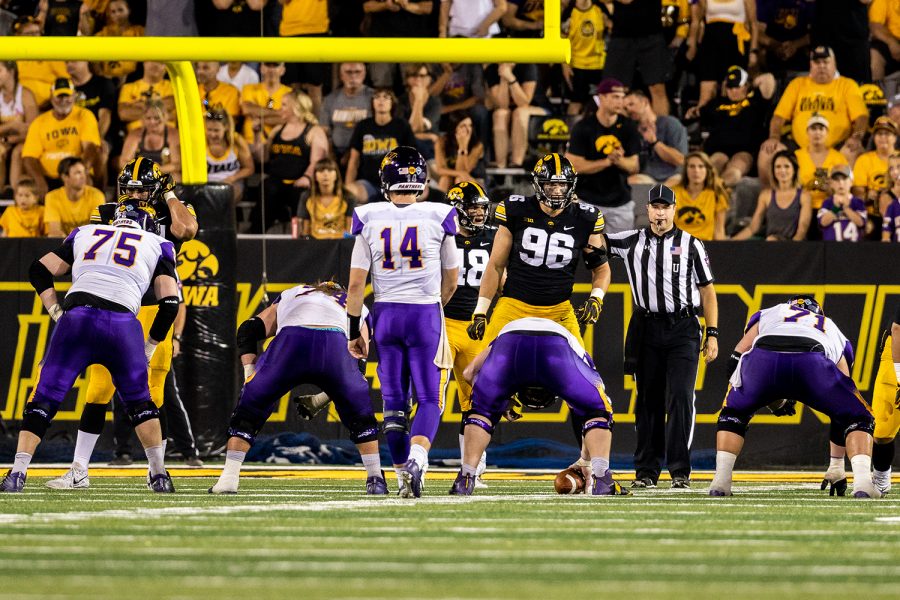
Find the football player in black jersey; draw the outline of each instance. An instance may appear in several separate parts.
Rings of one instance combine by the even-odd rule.
[[[448,190],[447,199],[457,210],[460,229],[455,241],[461,257],[457,290],[444,308],[446,330],[453,360],[454,377],[457,383],[457,391],[463,423],[471,410],[471,385],[463,376],[463,371],[483,349],[483,341],[469,338],[467,329],[478,300],[481,281],[487,267],[496,230],[487,226],[487,220],[490,202],[483,188],[477,182],[467,181],[455,185]],[[486,455],[483,453],[476,472],[475,487],[486,487],[480,478],[486,467]],[[463,432],[461,424],[459,439],[462,453]]]
[[[139,157],[126,164],[118,178],[118,202],[101,204],[91,216],[91,224],[109,224],[115,220],[117,210],[132,204],[156,216],[161,236],[174,243],[176,255],[185,241],[193,239],[199,229],[193,206],[178,199],[173,191],[175,183],[171,176],[161,172],[157,163],[144,157]],[[93,449],[104,425],[107,407],[113,396],[115,388],[108,370],[103,366],[94,364],[88,368],[88,386],[86,394],[86,403],[81,416],[72,468],[61,477],[47,482],[48,488],[65,489],[88,487],[87,467]],[[173,346],[173,329],[170,329],[166,339],[159,344],[149,364],[149,385],[152,400],[158,409],[163,403],[165,383],[171,366]],[[158,310],[152,290],[144,297],[138,316],[146,336]]]

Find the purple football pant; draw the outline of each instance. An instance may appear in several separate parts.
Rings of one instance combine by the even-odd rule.
[[[473,412],[495,420],[507,407],[511,395],[525,387],[540,387],[565,399],[573,413],[579,417],[592,416],[601,411],[607,413],[612,419],[612,406],[605,393],[600,375],[575,354],[565,339],[557,335],[532,335],[521,333],[508,333],[500,336],[493,343],[489,354],[475,379],[473,389]]]
[[[875,419],[872,411],[860,395],[852,379],[841,373],[837,366],[821,352],[779,352],[755,348],[745,355],[741,362],[741,388],[730,387],[723,406],[749,418],[757,410],[777,400],[784,399],[796,400],[842,423],[851,423]]]
[[[444,397],[447,372],[434,364],[443,332],[442,308],[439,304],[420,305],[383,302],[376,302],[373,307],[374,327],[374,338],[377,345],[379,360],[377,371],[381,386],[385,412],[394,411],[407,411],[407,402],[411,382],[414,389],[417,404],[416,415],[410,429],[411,436],[424,436],[430,441],[435,438],[444,406]],[[399,457],[392,456],[396,465]]]
[[[310,384],[318,386],[331,398],[342,423],[346,426],[356,417],[374,416],[367,381],[360,372],[357,361],[349,354],[346,335],[340,330],[290,326],[282,328],[258,359],[255,374],[245,383],[238,405],[245,411],[263,420],[268,419],[281,397],[299,384]]]
[[[147,365],[144,353],[144,337],[141,325],[133,314],[80,306],[67,311],[56,325],[43,364],[33,401],[41,401],[58,407],[63,401],[79,374],[92,364],[100,364],[110,372],[114,384],[124,403],[136,403],[150,400]]]

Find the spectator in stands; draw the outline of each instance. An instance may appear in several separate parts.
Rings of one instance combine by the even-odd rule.
[[[55,81],[52,87],[52,109],[35,118],[28,130],[22,152],[24,168],[29,177],[34,180],[38,196],[42,197],[48,190],[58,188],[63,183],[57,178],[60,161],[68,157],[78,157],[98,170],[106,166],[98,164],[99,150],[101,144],[97,121],[91,112],[75,105],[73,82],[67,78],[60,78]]]
[[[897,3],[886,0],[872,0],[869,9],[869,25],[872,37],[871,46],[871,72],[873,81],[881,81],[888,75],[900,70],[900,7]]]
[[[441,104],[440,99],[429,92],[432,79],[427,65],[423,63],[411,63],[404,66],[404,76],[406,84],[406,94],[399,99],[400,105],[400,115],[408,121],[416,139],[416,146],[420,153],[428,160],[434,159],[434,147],[439,137],[438,133],[441,117]]]
[[[373,116],[362,121],[356,126],[351,137],[349,159],[344,180],[360,204],[383,200],[379,172],[380,164],[383,158],[392,148],[403,145],[415,147],[416,139],[408,122],[395,116],[397,111],[397,100],[391,89],[377,88],[374,92],[372,103]]]
[[[193,37],[199,35],[195,16],[194,0],[155,0],[147,3],[146,36]]]
[[[234,123],[230,114],[221,107],[213,106],[205,113],[205,130],[206,136],[208,181],[229,184],[233,189],[233,203],[237,204],[242,199],[246,178],[255,172],[254,162],[248,144],[245,139],[235,133]]]
[[[218,80],[217,76],[220,66],[220,62],[194,62],[194,69],[198,84],[200,97],[205,112],[212,107],[221,107],[235,120],[240,114],[240,91],[232,85]]]
[[[16,62],[3,60],[0,64],[0,189],[9,183],[14,189],[22,173],[22,146],[29,127],[39,112],[32,93],[18,81]],[[7,179],[7,165],[9,165],[9,176]]]
[[[810,74],[792,80],[777,105],[769,127],[769,139],[762,144],[757,167],[761,177],[770,172],[771,157],[776,152],[787,147],[781,142],[783,126],[790,120],[794,143],[801,148],[808,147],[807,126],[812,115],[817,113],[827,121],[829,128],[829,135],[825,146],[832,148],[844,143],[842,150],[849,159],[855,159],[862,149],[862,143],[868,124],[868,112],[858,86],[854,81],[837,73],[834,52],[828,47],[817,45],[810,54]],[[803,181],[803,161],[801,160],[801,181]]]
[[[84,162],[79,157],[68,157],[59,162],[58,174],[63,184],[62,187],[51,191],[46,195],[44,220],[50,237],[64,237],[77,227],[88,224],[93,211],[107,200],[102,191],[88,184],[88,174]]]
[[[285,70],[285,63],[273,62],[265,62],[260,65],[261,82],[257,84],[251,84],[245,85],[241,93],[241,107],[244,118],[244,128],[243,135],[250,145],[251,151],[254,157],[258,157],[260,153],[264,148],[274,126],[285,124],[284,117],[286,113],[281,110],[283,98],[291,92],[291,88],[283,84],[281,80]]]
[[[370,21],[366,36],[381,38],[394,37],[431,37],[430,22],[435,3],[441,0],[368,0],[363,3],[363,8]],[[404,71],[408,65],[398,65],[394,63],[370,63],[369,74],[373,86],[395,88],[398,81],[398,67]]]
[[[337,163],[329,158],[322,158],[315,164],[313,181],[308,195],[301,199],[298,211],[300,235],[319,239],[340,239],[349,235],[353,210],[355,206],[355,201],[351,193],[344,187]]]
[[[606,220],[606,231],[612,233],[633,229],[634,222],[634,204],[627,178],[639,171],[640,136],[634,123],[622,115],[626,88],[620,81],[606,77],[596,88],[597,110],[593,116],[587,116],[574,125],[566,157],[571,161],[579,176],[577,193],[581,200],[600,207]]]
[[[826,197],[830,194],[829,173],[834,167],[847,164],[846,158],[839,152],[828,146],[826,141],[829,133],[830,122],[823,116],[818,114],[814,114],[808,119],[807,132],[808,146],[795,151],[799,167],[799,176],[801,185],[811,193],[812,209],[818,210]]]
[[[688,150],[688,132],[678,119],[667,115],[656,115],[646,94],[640,90],[630,90],[625,98],[625,107],[631,119],[638,123],[638,130],[642,137],[640,154],[640,173],[633,175],[628,179],[632,183],[641,183],[653,185],[663,183],[671,187],[679,182],[678,176]]]
[[[773,188],[762,190],[759,195],[756,209],[749,225],[731,238],[734,240],[742,240],[761,235],[768,241],[802,241],[806,239],[812,216],[811,198],[809,192],[803,189],[799,181],[797,160],[793,153],[786,150],[778,152],[772,162],[772,170],[771,179],[774,183]]]
[[[329,35],[330,23],[328,12],[328,2],[321,0],[282,0],[282,16],[278,34],[283,37],[321,37]],[[323,98],[323,86],[327,78],[330,78],[331,65],[324,63],[290,63],[285,66],[284,80],[289,86],[301,88],[313,101],[314,114],[319,114]]]
[[[169,123],[169,117],[164,103],[157,97],[148,102],[141,122],[142,126],[131,131],[125,139],[118,166],[121,170],[128,162],[140,156],[151,160],[158,164],[163,173],[171,174],[176,181],[180,181],[181,170],[180,141],[177,128]]]
[[[898,128],[889,117],[883,116],[877,119],[873,127],[872,138],[875,148],[871,151],[862,154],[856,161],[853,168],[853,195],[861,198],[865,201],[869,215],[871,221],[880,214],[878,200],[881,192],[887,187],[888,175],[888,159],[894,153],[898,135]]]
[[[570,101],[567,111],[569,115],[581,115],[582,108],[591,102],[590,89],[601,81],[606,60],[606,46],[605,39],[606,19],[602,9],[592,0],[576,0],[568,24],[567,36],[571,44],[571,61],[562,65],[562,74],[565,82],[567,94]]]
[[[283,124],[272,128],[267,145],[266,177],[264,181],[265,203],[265,219],[262,214],[261,205],[257,204],[251,219],[253,233],[266,232],[274,223],[288,224],[295,215],[301,193],[312,185],[314,165],[328,154],[328,140],[313,111],[311,98],[301,92],[288,92],[282,99],[281,117]]]
[[[640,72],[643,83],[648,87],[654,111],[657,115],[668,115],[670,111],[665,85],[671,70],[671,56],[663,37],[661,0],[618,0],[614,6],[615,22],[608,44],[604,76],[623,82],[626,87],[631,87],[636,72]]]
[[[46,12],[46,17],[42,18],[43,28],[43,35],[50,36],[74,36],[78,35],[78,31],[80,15],[80,10],[83,3],[78,0],[51,0],[48,2],[38,2]]]
[[[690,109],[688,116],[699,114],[702,129],[710,134],[702,146],[721,175],[726,186],[733,188],[753,167],[755,155],[765,136],[765,124],[771,109],[771,103],[776,87],[774,77],[770,74],[759,75],[752,83],[746,70],[734,65],[727,73],[724,84],[724,94],[713,100],[698,110]]]
[[[725,228],[726,214],[728,207],[728,194],[709,157],[704,152],[691,152],[685,159],[681,176],[681,183],[673,188],[676,198],[675,226],[704,241],[726,239]]]
[[[342,86],[325,97],[319,116],[319,123],[331,140],[335,155],[342,164],[346,164],[350,140],[353,130],[358,123],[371,115],[372,89],[364,84],[366,73],[366,65],[360,62],[346,62],[339,65],[339,75]]]
[[[486,95],[483,76],[483,68],[481,64],[455,64],[443,63],[441,67],[441,72],[433,82],[429,92],[434,95],[440,95],[442,116],[441,131],[447,131],[446,115],[461,110],[467,111],[472,118],[484,146],[488,148],[490,141],[487,133],[491,125],[491,116],[485,105]]]
[[[473,121],[465,112],[460,111],[449,115],[447,131],[435,146],[434,175],[438,178],[437,187],[443,192],[447,192],[451,186],[462,181],[477,179],[483,181],[484,173],[484,147],[478,138]]]
[[[253,69],[244,63],[239,61],[236,62],[232,61],[222,65],[218,71],[217,78],[221,82],[230,84],[236,88],[242,93],[245,85],[252,84],[258,84],[260,81],[259,74]]]
[[[29,178],[21,178],[15,188],[14,196],[15,204],[5,209],[0,217],[0,237],[43,237],[46,233],[44,218],[45,208],[38,204],[38,197],[36,193],[34,181]]]
[[[485,79],[488,90],[488,99],[492,108],[494,161],[498,167],[505,168],[509,161],[513,167],[519,167],[523,165],[528,148],[528,132],[531,115],[545,115],[548,111],[543,107],[534,105],[535,96],[538,80],[537,65],[525,64],[502,63],[489,65],[485,71]]]
[[[129,132],[140,127],[142,119],[148,104],[152,99],[161,99],[169,116],[175,116],[174,90],[170,81],[165,78],[166,72],[164,63],[147,61],[143,64],[143,77],[139,80],[123,85],[120,91],[118,103],[118,113],[120,118]]]
[[[506,12],[501,19],[502,28],[512,37],[519,38],[542,38],[544,14],[544,0],[507,0]]]
[[[760,49],[764,54],[760,57],[767,71],[772,73],[780,81],[808,69],[808,57],[810,41],[810,27],[814,15],[815,3],[804,0],[757,0],[757,25]]]
[[[439,20],[439,38],[453,37],[486,38],[497,36],[500,32],[499,21],[506,13],[507,5],[506,0],[441,0]]]
[[[39,109],[44,109],[50,98],[50,87],[56,79],[67,76],[64,61],[52,61],[18,60],[17,65],[19,80],[22,85],[31,91]],[[17,19],[14,25],[15,36],[41,36],[41,23],[33,17],[26,16]]]
[[[871,81],[870,63],[868,7],[873,0],[830,0],[823,2],[815,2],[814,20],[811,29],[813,46],[826,46],[834,49],[837,68],[841,75],[859,83]]]
[[[268,12],[264,10],[269,0],[199,0],[196,7],[196,22],[200,36],[247,37],[272,37],[277,36],[277,23],[270,27],[267,20]],[[276,6],[280,4],[273,1],[269,6]],[[263,23],[261,32],[261,20]]]
[[[895,153],[889,159],[888,187],[882,192],[879,200],[880,212],[883,216],[882,229],[882,241],[893,242],[900,242],[900,154]]]
[[[731,66],[736,65],[744,68],[756,66],[758,50],[756,7],[756,0],[739,0],[713,1],[702,0],[692,5],[692,13],[690,31],[687,43],[687,59],[696,63],[697,76],[700,81],[700,94],[698,105],[703,106],[715,97],[717,88]]]
[[[831,169],[830,174],[832,195],[825,200],[818,212],[818,221],[823,241],[846,241],[857,242],[864,238],[865,226],[867,215],[864,201],[860,198],[853,196],[851,192],[852,178],[852,172],[849,165],[837,165]]]
[[[75,86],[76,94],[76,105],[89,110],[97,119],[101,145],[99,152],[99,164],[104,165],[108,164],[113,141],[118,142],[118,132],[111,131],[112,117],[116,109],[117,91],[114,83],[110,79],[91,73],[88,61],[66,61],[66,69]],[[105,185],[107,178],[106,168],[94,171],[93,182],[97,187],[102,189]]]
[[[132,24],[130,20],[130,8],[127,0],[110,0],[106,10],[106,25],[94,34],[99,37],[141,37],[145,35],[143,26]],[[125,78],[136,70],[138,64],[134,61],[112,60],[98,63],[99,75],[117,80],[120,85]],[[81,32],[85,35],[90,35],[90,33]]]

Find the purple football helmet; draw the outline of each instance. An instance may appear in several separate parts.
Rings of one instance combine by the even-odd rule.
[[[398,146],[386,154],[381,163],[380,168],[381,191],[388,200],[388,192],[411,193],[418,195],[424,191],[427,181],[427,165],[425,160],[416,149],[408,146]]]
[[[127,203],[118,205],[112,226],[119,227],[137,228],[158,235],[160,232],[158,224],[155,219],[155,212],[150,207],[138,207],[131,203]]]

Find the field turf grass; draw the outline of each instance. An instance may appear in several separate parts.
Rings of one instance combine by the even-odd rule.
[[[780,482],[763,475],[736,484],[734,498],[712,499],[706,496],[707,481],[696,481],[692,490],[670,490],[666,481],[657,490],[641,490],[629,497],[599,498],[554,495],[550,476],[512,474],[489,480],[490,487],[467,499],[447,496],[453,473],[429,473],[424,499],[366,498],[360,472],[258,472],[242,479],[240,495],[215,497],[206,493],[213,476],[175,476],[176,495],[154,495],[145,488],[139,469],[130,476],[93,477],[90,490],[58,491],[45,488],[47,470],[30,472],[25,494],[0,494],[0,598],[209,598],[213,599],[322,598],[396,599],[567,598],[897,598],[900,594],[900,493],[869,502],[828,496],[818,490],[817,473]],[[396,492],[396,480],[389,475],[389,487]]]

